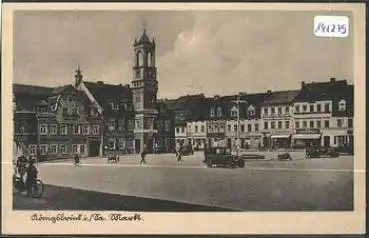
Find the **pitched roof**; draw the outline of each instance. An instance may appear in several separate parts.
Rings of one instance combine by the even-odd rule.
[[[318,82],[314,82],[306,84],[302,88],[301,90],[295,99],[295,101],[315,101],[330,100],[338,96],[343,95],[347,93],[347,87],[348,85],[346,80],[340,80],[340,81]]]
[[[298,94],[299,94],[300,90],[286,90],[284,91],[279,91],[271,92],[266,98],[263,102],[262,105],[270,105],[283,104],[287,104],[292,103]]]
[[[96,82],[94,82],[84,81],[85,86],[87,87],[90,92],[100,105],[105,109],[110,108],[108,103],[112,100],[124,98],[129,99],[133,98],[132,97],[132,92],[130,88],[126,86],[120,85],[106,84],[100,81]]]
[[[195,95],[190,95],[182,96],[176,99],[170,99],[166,101],[169,110],[171,110],[175,112],[175,123],[178,124],[184,124],[185,122],[186,121],[191,120],[195,120],[201,116],[204,112],[203,108],[206,100],[204,94],[197,94]]]
[[[17,93],[28,94],[38,96],[48,96],[52,94],[54,89],[55,88],[50,87],[36,86],[32,85],[18,84],[13,84],[13,92],[17,94]]]

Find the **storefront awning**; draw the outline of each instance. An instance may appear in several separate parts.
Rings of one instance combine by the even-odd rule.
[[[318,139],[320,138],[320,134],[295,134],[294,136],[293,134],[293,139]]]
[[[272,139],[277,138],[286,138],[290,137],[290,134],[285,134],[281,135],[271,135],[271,137]]]

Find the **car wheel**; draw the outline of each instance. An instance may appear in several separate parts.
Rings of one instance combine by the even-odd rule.
[[[206,164],[208,168],[212,168],[212,164],[210,163],[208,163]]]

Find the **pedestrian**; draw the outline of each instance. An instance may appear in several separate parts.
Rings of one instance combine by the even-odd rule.
[[[141,156],[140,165],[145,164],[146,164],[146,162],[145,158],[147,154],[147,149],[145,144],[141,152]]]
[[[74,165],[77,166],[80,164],[80,159],[78,154],[75,154],[74,159]]]
[[[178,142],[176,146],[176,155],[177,161],[179,164],[182,160],[182,147],[181,143]]]
[[[26,170],[27,178],[26,177],[26,182],[27,196],[30,196],[32,188],[32,186],[36,184],[36,180],[38,175],[38,171],[35,165],[36,160],[33,158],[29,161],[29,165]]]

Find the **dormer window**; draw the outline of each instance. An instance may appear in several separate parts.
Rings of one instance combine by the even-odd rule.
[[[211,108],[210,112],[210,116],[213,117],[215,116],[215,109],[213,108]]]
[[[251,104],[248,109],[248,115],[250,116],[254,116],[255,114],[255,109]]]
[[[346,101],[342,99],[342,100],[339,101],[338,108],[339,111],[345,111],[346,109]]]
[[[217,116],[220,117],[222,116],[222,110],[219,106],[217,109]]]
[[[112,110],[117,111],[119,110],[119,103],[115,102],[112,102],[110,103]]]
[[[237,113],[238,111],[236,106],[233,106],[231,110],[231,115],[232,117],[236,117],[237,115]]]

